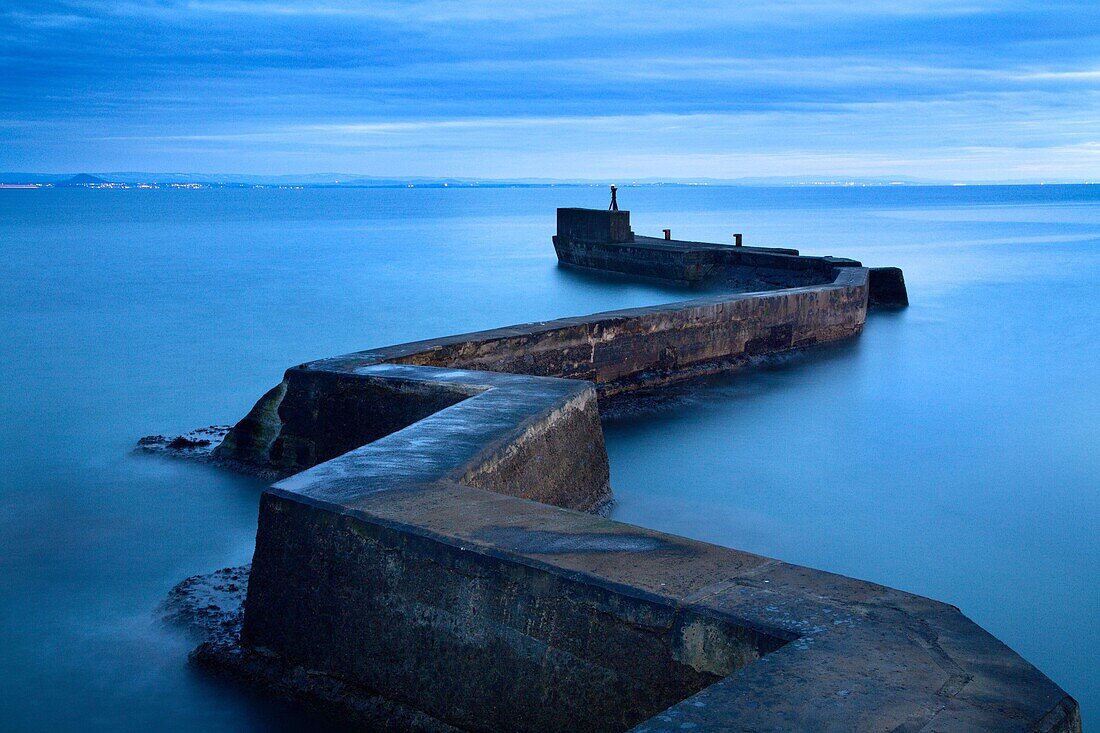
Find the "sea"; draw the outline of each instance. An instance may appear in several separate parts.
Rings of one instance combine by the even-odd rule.
[[[237,421],[291,364],[361,349],[511,324],[686,299],[694,292],[559,268],[551,244],[557,206],[606,207],[603,186],[515,188],[99,190],[0,190],[0,729],[7,731],[309,731],[319,724],[308,714],[200,672],[186,662],[195,640],[162,619],[161,602],[181,578],[250,561],[262,481],[207,465],[134,453],[139,437]],[[1100,717],[1100,185],[1040,186],[801,186],[797,187],[623,186],[618,193],[637,233],[725,243],[741,232],[746,245],[781,246],[903,268],[912,305],[904,310],[872,312],[860,337],[668,391],[604,422],[618,520],[873,581],[952,603],[1077,697],[1087,727]]]

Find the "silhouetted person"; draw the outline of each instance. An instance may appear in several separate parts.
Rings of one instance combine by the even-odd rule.
[[[616,195],[617,187],[613,185],[610,186],[611,192],[611,202],[608,210],[615,211],[619,211]]]

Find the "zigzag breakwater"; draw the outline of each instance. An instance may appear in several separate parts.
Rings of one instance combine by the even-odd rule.
[[[1080,730],[1076,703],[1050,680],[951,606],[873,584],[610,521],[592,513],[611,498],[599,411],[603,399],[748,365],[753,358],[859,335],[871,304],[903,305],[907,297],[900,270],[867,268],[852,260],[799,256],[798,252],[637,237],[630,229],[628,212],[562,209],[554,244],[563,265],[727,289],[678,303],[535,323],[366,351],[296,366],[226,436],[216,456],[286,475],[264,495],[241,629],[200,647],[198,660],[378,727],[430,730]]]

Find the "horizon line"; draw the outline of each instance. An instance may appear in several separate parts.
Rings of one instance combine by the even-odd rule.
[[[0,173],[0,185],[26,185],[49,186],[85,177],[98,179],[87,184],[154,185],[188,184],[221,185],[257,185],[361,187],[449,185],[468,187],[484,185],[563,186],[646,186],[669,185],[694,186],[904,186],[1095,185],[1100,181],[1070,177],[1001,179],[944,179],[907,176],[851,176],[840,174],[815,174],[738,177],[734,178],[698,177],[641,177],[559,178],[532,176],[492,177],[437,175],[429,176],[381,175],[339,172],[295,173],[277,173],[109,171],[46,172],[4,171]]]

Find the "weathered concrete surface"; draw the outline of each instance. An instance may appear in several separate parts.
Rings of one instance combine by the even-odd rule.
[[[557,213],[557,235],[585,241],[628,242],[634,241],[634,233],[630,230],[629,211],[609,211],[575,208],[558,208]]]
[[[761,634],[701,615],[680,612],[673,604],[620,594],[605,585],[527,565],[504,553],[479,551],[479,545],[505,550],[510,542],[527,544],[527,552],[580,555],[641,547],[660,550],[666,544],[641,534],[623,532],[595,537],[558,522],[539,532],[497,520],[507,517],[495,494],[456,486],[375,499],[380,503],[395,502],[437,525],[481,513],[488,521],[474,523],[460,536],[404,526],[405,512],[375,514],[364,507],[362,515],[334,518],[330,512],[272,493],[264,498],[254,570],[245,607],[244,646],[268,648],[309,669],[340,677],[419,709],[453,726],[474,730],[622,730],[675,703],[782,643]],[[281,552],[319,559],[324,567],[307,562],[283,563]],[[674,558],[678,548],[666,546]]]
[[[227,458],[300,471],[265,493],[240,636],[206,645],[199,658],[296,695],[382,716],[386,704],[420,730],[541,731],[684,730],[1080,731],[1076,704],[1058,686],[951,606],[868,583],[631,526],[586,513],[608,499],[606,456],[595,398],[738,366],[749,358],[860,333],[869,300],[869,270],[849,261],[834,261],[821,283],[519,326],[362,352],[294,367],[217,449]]]
[[[756,289],[767,290],[804,285],[823,284],[831,280],[832,270],[838,266],[859,266],[856,261],[819,257],[800,257],[797,250],[730,246],[725,245],[637,236],[625,243],[571,239],[559,234],[553,238],[559,262],[565,265],[604,272],[616,272],[646,279],[669,281],[684,285],[717,285],[745,290]]]
[[[358,497],[341,511],[312,495],[329,496],[322,483],[275,491],[265,497],[253,577],[246,608],[244,644],[392,697],[457,727],[474,730],[620,730],[638,722],[641,730],[1076,730],[1076,704],[1057,686],[950,606],[887,588],[454,484]]]
[[[452,389],[436,392],[388,379],[364,381],[358,371],[371,365],[399,364],[546,376],[593,382],[601,398],[738,368],[756,357],[850,337],[861,332],[867,313],[868,271],[861,267],[838,267],[829,283],[767,292],[714,295],[681,302],[527,324],[376,349],[305,364],[286,371],[283,382],[267,393],[215,451],[216,457],[261,467],[286,476],[390,433],[466,396]]]
[[[454,477],[470,485],[497,490],[581,511],[593,511],[610,500],[606,451],[593,387],[586,382],[483,372],[479,373],[381,363],[361,365],[358,359],[323,361],[289,370],[283,386],[268,393],[260,402],[284,395],[277,408],[265,405],[250,412],[249,422],[257,412],[280,416],[277,430],[249,428],[239,435],[232,431],[216,452],[222,458],[243,461],[257,455],[285,475],[320,464],[317,470],[348,472],[358,480],[397,463],[421,481],[428,462],[461,471]]]
[[[836,270],[834,280],[827,285],[761,293],[719,295],[649,307],[610,312],[420,342],[361,355],[400,363],[510,372],[589,380],[596,384],[601,396],[647,388],[734,368],[751,357],[845,338],[860,333],[866,316],[867,274],[862,268]]]
[[[799,256],[797,249],[732,246],[713,243],[635,236],[629,227],[629,211],[606,212],[575,209],[558,209],[558,230],[553,240],[559,261],[563,265],[602,272],[613,272],[647,279],[673,282],[683,285],[717,287],[742,291],[767,290],[825,284],[833,280],[835,269],[839,267],[860,267],[860,262],[844,258]],[[904,306],[909,303],[901,269],[888,267],[870,269],[869,300],[870,305]]]

